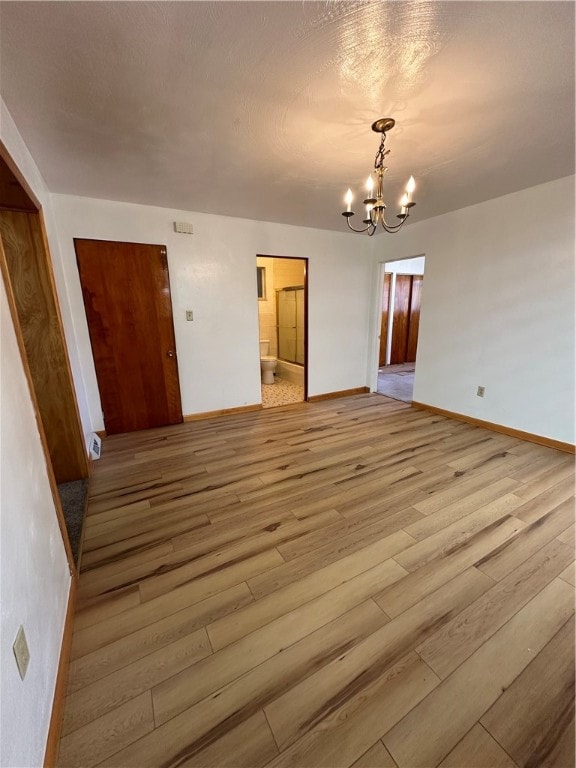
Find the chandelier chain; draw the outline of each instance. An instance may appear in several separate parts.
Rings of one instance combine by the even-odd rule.
[[[386,133],[382,133],[381,142],[379,147],[375,156],[374,165],[375,169],[383,167],[385,157],[390,153],[390,150],[385,150],[385,143]]]

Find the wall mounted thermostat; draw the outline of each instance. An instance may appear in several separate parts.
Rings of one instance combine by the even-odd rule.
[[[191,223],[183,222],[174,222],[174,230],[176,233],[189,234],[193,234],[193,226]]]

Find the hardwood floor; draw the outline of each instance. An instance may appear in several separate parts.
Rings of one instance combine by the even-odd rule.
[[[60,766],[259,768],[265,766],[384,768],[521,768],[574,767],[574,457],[427,412],[375,394],[218,418],[106,439],[91,484],[68,688],[59,758]]]

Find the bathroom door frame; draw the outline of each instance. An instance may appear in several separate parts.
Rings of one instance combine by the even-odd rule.
[[[255,258],[284,259],[296,260],[304,262],[304,279],[303,283],[304,287],[304,402],[308,402],[308,371],[309,361],[308,357],[309,341],[308,316],[309,316],[308,308],[309,296],[308,292],[309,276],[309,258],[298,256],[288,256],[276,254],[271,254],[257,253]]]

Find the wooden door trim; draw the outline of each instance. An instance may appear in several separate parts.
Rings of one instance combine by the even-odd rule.
[[[308,303],[309,299],[308,284],[309,259],[306,257],[302,259],[304,262],[304,358],[305,362],[304,371],[304,391],[303,395],[305,403],[308,400],[308,371],[309,367],[308,362],[309,337],[308,318]]]
[[[390,313],[390,305],[392,278],[392,273],[388,273],[384,272],[384,278],[382,282],[381,299],[380,326],[380,337],[378,351],[378,368],[386,365],[388,334],[388,329]]]
[[[4,143],[0,139],[0,158],[6,165],[9,171],[18,183],[28,198],[26,206],[5,204],[0,205],[1,209],[32,213],[41,211],[41,204],[10,155]]]
[[[84,440],[84,436],[80,414],[78,405],[71,366],[58,296],[50,252],[43,212],[41,208],[38,212],[40,231],[44,248],[44,254],[46,257],[46,267],[51,290],[54,296],[56,317],[57,323],[63,343],[64,360],[66,372],[71,385],[72,397],[72,405],[76,418],[76,422],[78,433],[78,443],[76,447],[80,466],[83,472],[83,478],[89,477],[90,473],[90,466]]]
[[[58,483],[76,480],[89,475],[83,434],[77,404],[47,241],[39,212],[1,210],[0,215],[0,229],[6,262],[38,405],[48,443],[54,473]]]
[[[41,204],[3,142],[0,139],[0,163],[8,173],[9,181],[16,182],[27,199],[26,205],[11,205],[11,198],[0,200],[0,209],[33,217],[38,226],[38,232],[42,246],[36,253],[46,270],[47,286],[52,295],[55,310],[53,315],[56,329],[61,339],[65,369],[62,374],[69,380],[71,401],[76,423],[76,442],[74,449],[78,462],[78,468],[84,478],[89,476],[89,466],[76,395],[55,281],[47,233]],[[25,375],[27,381],[46,465],[48,479],[70,572],[74,577],[78,572],[74,561],[50,452],[38,399],[22,331],[12,279],[2,241],[0,237],[0,269],[7,295],[9,309]]]
[[[0,267],[7,296],[9,308],[24,371],[27,381],[43,452],[45,457],[47,474],[61,534],[71,575],[75,577],[77,571],[74,561],[61,502],[54,473],[50,454],[39,407],[24,341],[6,258],[1,237],[0,240]]]

